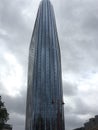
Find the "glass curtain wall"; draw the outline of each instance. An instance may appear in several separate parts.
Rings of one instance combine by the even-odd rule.
[[[31,42],[29,50],[29,56],[28,77],[28,86],[27,93],[26,122],[26,130],[64,130],[64,109],[62,85],[61,63],[60,49],[59,44],[55,19],[53,8],[49,0],[42,0],[40,4],[38,11],[37,16],[35,23],[34,30],[32,35]]]

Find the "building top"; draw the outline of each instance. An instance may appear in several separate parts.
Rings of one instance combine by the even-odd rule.
[[[88,122],[84,123],[84,127],[73,129],[76,130],[98,130],[98,116],[97,114],[94,118],[90,118]]]
[[[80,128],[73,129],[76,130],[85,130],[85,128],[84,127],[80,127]]]

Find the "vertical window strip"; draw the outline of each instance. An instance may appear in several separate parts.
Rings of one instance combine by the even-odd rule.
[[[55,76],[56,71],[55,73],[56,69],[55,62],[55,46],[54,42],[55,44],[54,32],[53,19],[52,21],[53,17],[53,10],[51,10],[51,22],[52,30],[52,34],[53,40],[52,38],[53,42],[52,41],[53,45],[52,43],[53,51],[52,49],[53,53],[53,56],[54,60],[53,58],[53,63],[54,71],[53,69],[54,75],[54,89],[53,87],[54,94],[53,92],[54,96],[54,103],[53,108],[54,106],[53,110],[54,108],[53,114],[54,112],[53,123],[53,129],[57,129],[56,124],[57,126],[56,117],[56,112],[57,114],[56,110],[57,106],[56,99],[56,91],[55,87],[56,83]],[[51,9],[51,6],[50,7]]]
[[[47,4],[49,4],[47,5],[48,13],[48,18],[49,16],[48,20],[48,24],[49,34],[48,33],[49,37],[48,35],[49,39],[48,38],[49,42],[48,45],[49,43],[49,85],[50,91],[50,95],[49,99],[50,97],[49,104],[49,108],[50,106],[49,112],[49,116],[50,114],[49,119],[49,126],[50,130],[52,130],[52,106],[51,108],[52,104],[52,92],[51,79],[51,64],[50,66],[51,62],[50,60],[51,60],[50,54],[51,52],[51,42],[50,44],[51,40],[50,41],[51,37],[51,27],[50,14],[50,10],[49,6],[50,6],[49,3],[50,5],[49,0]]]
[[[44,24],[45,28],[45,31],[44,29],[45,35],[44,34],[45,38],[45,47],[44,45],[45,49],[45,98],[46,98],[46,29],[47,23],[46,25],[47,18],[47,14],[46,9],[47,11],[46,7],[47,9],[46,2],[45,0],[44,4],[45,2],[45,8],[44,6],[45,10],[45,26]],[[47,119],[46,114],[47,114],[46,111],[46,101],[47,103],[46,99],[45,100],[45,130],[47,130],[46,117]]]
[[[38,28],[37,37],[38,35],[37,39],[36,44],[37,47],[35,51],[35,58],[34,71],[34,77],[33,75],[34,79],[33,77],[34,82],[33,86],[34,84],[34,91],[33,95],[34,101],[33,99],[34,103],[34,107],[33,105],[34,113],[34,126],[33,124],[34,127],[32,128],[35,128],[35,125],[37,121],[37,114],[38,116],[37,111],[37,103],[38,105],[37,97],[38,93],[37,95],[38,91],[37,84],[37,61],[38,51],[37,53],[38,49],[39,35],[40,23],[41,9],[40,7],[39,16],[37,17],[38,21],[38,26],[37,24]]]

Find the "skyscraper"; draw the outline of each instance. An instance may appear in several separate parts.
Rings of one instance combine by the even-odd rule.
[[[26,122],[26,130],[64,130],[64,107],[63,96],[62,85],[61,64],[61,60],[59,44],[56,26],[55,18],[53,8],[49,0],[42,0],[39,7],[33,33],[32,35],[31,42],[29,50],[29,57],[28,78],[28,86],[27,95]]]

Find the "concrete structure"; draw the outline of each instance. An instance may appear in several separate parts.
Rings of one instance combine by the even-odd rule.
[[[27,94],[26,121],[26,125],[25,130],[64,130],[64,107],[63,96],[62,83],[61,62],[60,50],[58,38],[56,25],[54,13],[53,8],[49,0],[42,0],[39,7],[37,16],[31,41],[29,52],[29,57],[28,78],[28,87]]]
[[[84,123],[84,127],[78,128],[73,130],[98,130],[98,115],[96,115],[95,118],[90,118],[88,122]]]

